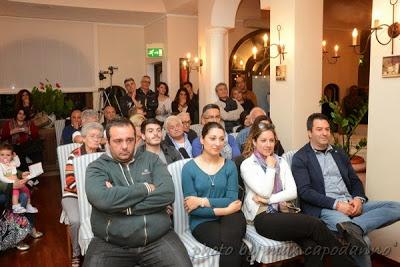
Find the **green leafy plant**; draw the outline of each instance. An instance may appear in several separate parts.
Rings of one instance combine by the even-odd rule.
[[[325,95],[320,101],[320,105],[327,103],[332,110],[331,114],[330,123],[333,129],[337,129],[337,133],[333,134],[334,138],[335,145],[342,148],[351,160],[362,148],[366,147],[367,143],[366,138],[362,138],[358,143],[352,145],[351,138],[355,130],[367,112],[368,110],[368,103],[366,102],[362,103],[362,105],[350,115],[346,115],[342,106],[339,102],[329,100]],[[352,152],[352,148],[356,148],[354,152]]]
[[[46,78],[46,83],[41,82],[39,87],[33,87],[32,92],[32,98],[34,107],[39,111],[43,111],[50,115],[51,114],[55,114],[56,118],[64,118],[68,117],[73,107],[73,102],[70,100],[66,100],[64,95],[61,89],[61,85],[58,83],[55,84],[55,88]]]

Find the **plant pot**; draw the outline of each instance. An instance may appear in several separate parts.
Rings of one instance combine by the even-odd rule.
[[[359,156],[353,156],[350,161],[355,172],[362,182],[365,189],[366,181],[366,164],[365,159]]]

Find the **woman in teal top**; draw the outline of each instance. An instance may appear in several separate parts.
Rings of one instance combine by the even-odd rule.
[[[220,262],[219,266],[241,266],[242,262],[241,257],[245,258],[247,249],[242,241],[246,228],[246,222],[243,214],[240,209],[242,204],[238,197],[238,176],[236,166],[231,160],[227,160],[219,155],[224,145],[225,132],[222,126],[215,122],[209,122],[203,127],[202,134],[200,141],[204,148],[202,152],[199,156],[185,164],[182,171],[182,184],[185,201],[185,209],[189,214],[190,222],[190,226],[193,236],[200,242],[209,247],[221,251]]]

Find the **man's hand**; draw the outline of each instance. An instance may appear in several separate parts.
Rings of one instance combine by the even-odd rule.
[[[166,208],[167,214],[171,216],[172,214],[173,216],[173,209],[172,205],[168,205]]]
[[[362,203],[361,199],[357,198],[352,199],[349,203],[353,208],[353,212],[351,213],[351,217],[355,217],[361,215],[362,211]]]
[[[155,190],[156,188],[154,184],[152,184],[148,183],[148,185],[150,188],[150,192],[156,191]]]
[[[351,215],[353,212],[353,206],[348,203],[342,201],[338,201],[336,205],[336,210],[341,212],[348,216],[352,216]]]
[[[107,188],[112,188],[113,187],[111,183],[108,181],[106,181],[105,184]]]

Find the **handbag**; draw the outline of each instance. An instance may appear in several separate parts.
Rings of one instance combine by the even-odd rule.
[[[46,126],[52,123],[52,122],[49,118],[46,112],[39,112],[33,117],[32,121],[35,126],[39,128],[45,127]]]
[[[301,209],[300,208],[296,206],[296,200],[290,200],[292,201],[287,201],[279,202],[279,212],[284,213],[300,213],[301,211]]]

